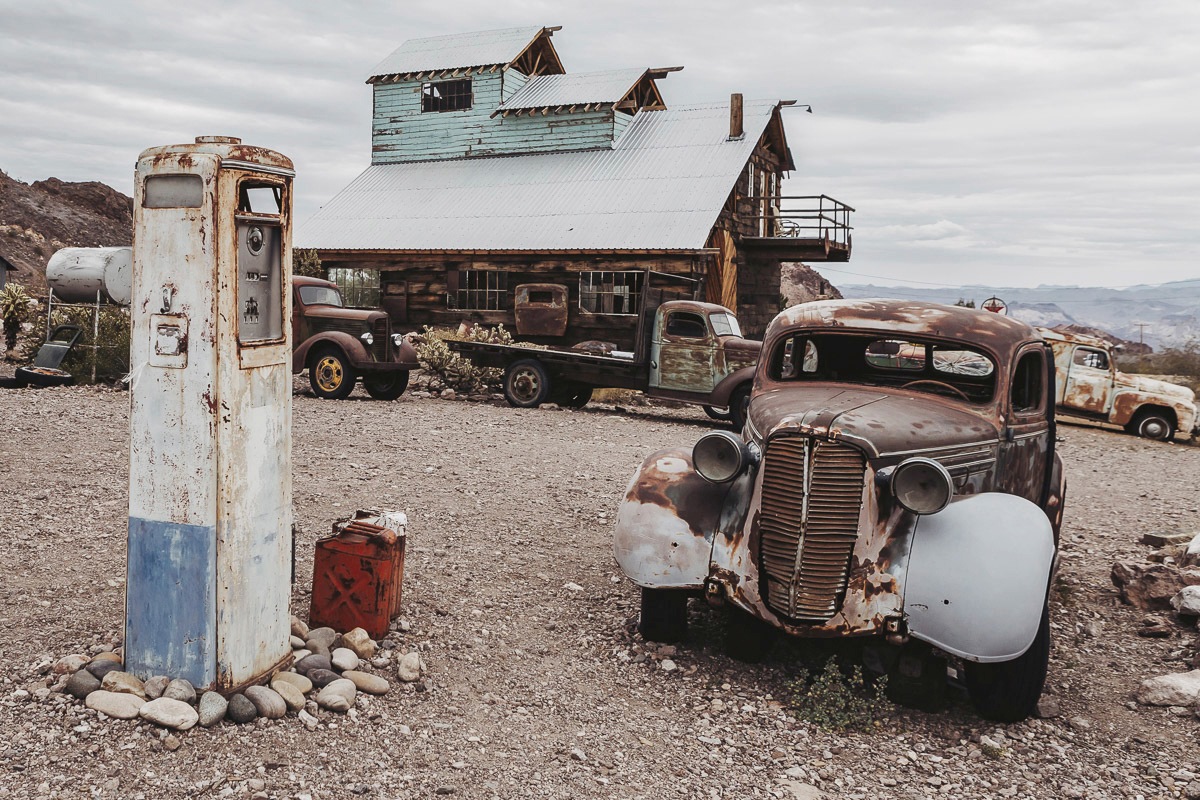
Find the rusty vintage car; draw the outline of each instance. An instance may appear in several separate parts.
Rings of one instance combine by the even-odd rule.
[[[1122,426],[1128,433],[1155,440],[1169,441],[1178,433],[1195,437],[1200,431],[1200,419],[1192,390],[1187,387],[1138,375],[1129,375],[1118,370],[1113,347],[1105,340],[1070,332],[1038,328],[1039,332],[1053,348],[1057,370],[1056,403],[1059,415]]]
[[[726,643],[732,655],[760,659],[770,638],[779,631],[798,637],[863,637],[866,665],[889,674],[889,688],[946,686],[947,668],[959,675],[979,713],[994,720],[1018,720],[1032,712],[1041,693],[1049,655],[1048,592],[1057,555],[1065,484],[1055,445],[1053,356],[1046,342],[1030,326],[1010,318],[958,307],[885,300],[812,302],[780,313],[767,330],[743,434],[714,430],[691,447],[664,450],[647,457],[629,484],[616,519],[615,554],[621,569],[642,590],[640,630],[647,639],[666,641],[685,636],[689,595],[732,608]]]
[[[317,278],[293,276],[293,373],[297,374],[308,368],[310,387],[316,396],[328,399],[344,399],[351,393],[360,375],[364,388],[373,399],[395,400],[407,389],[410,370],[420,368],[415,349],[401,334],[393,332],[388,314],[378,309],[347,308],[335,283]]]

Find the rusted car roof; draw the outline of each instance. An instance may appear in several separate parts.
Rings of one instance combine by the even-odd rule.
[[[966,341],[989,348],[997,354],[1007,354],[1022,343],[1041,338],[1033,327],[1016,319],[991,312],[941,304],[916,302],[908,300],[865,299],[849,300],[815,301],[791,307],[776,317],[769,326],[763,340],[769,342],[784,331],[797,327],[838,329],[847,328],[893,334],[926,335]]]
[[[1038,327],[1035,331],[1048,341],[1055,341],[1081,344],[1102,349],[1109,349],[1113,343],[1103,339],[1086,335]]]

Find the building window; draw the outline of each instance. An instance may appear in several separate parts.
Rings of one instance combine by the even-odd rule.
[[[472,82],[470,78],[454,80],[433,82],[426,82],[422,84],[422,112],[438,112],[464,110],[472,108]]]
[[[599,314],[634,315],[638,313],[643,285],[644,273],[639,271],[620,272],[595,271],[582,273],[580,278],[579,305],[580,309],[587,312]]]
[[[504,310],[508,308],[508,273],[504,271],[486,270],[451,270],[447,277],[447,303],[450,310]]]
[[[378,308],[380,304],[380,274],[376,269],[330,268],[328,272],[329,280],[337,285],[342,294],[345,306],[357,308]]]

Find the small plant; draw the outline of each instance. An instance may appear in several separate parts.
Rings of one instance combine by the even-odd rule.
[[[293,254],[293,271],[295,275],[317,278],[326,279],[326,271],[315,249],[294,249]]]
[[[823,728],[839,732],[850,730],[868,730],[878,725],[880,720],[888,714],[892,704],[885,697],[886,676],[870,682],[865,678],[861,667],[856,665],[847,672],[839,667],[836,659],[831,657],[820,672],[814,673],[803,669],[788,685],[792,707],[799,716]]]
[[[29,315],[29,308],[30,298],[21,285],[13,283],[5,286],[0,292],[0,319],[2,319],[6,350],[10,357],[14,354],[21,325]]]
[[[503,374],[502,370],[490,368],[480,368],[450,349],[446,340],[470,341],[508,345],[513,341],[511,334],[501,324],[494,329],[476,325],[462,333],[424,326],[421,336],[414,342],[418,358],[427,374],[426,385],[429,389],[451,388],[457,391],[478,392],[498,390]]]
[[[980,744],[981,752],[987,757],[993,759],[999,759],[1003,756],[1004,752],[1003,748],[995,744],[988,742],[984,742]]]
[[[130,329],[131,325],[128,308],[113,306],[101,306],[98,319],[94,318],[95,308],[83,305],[55,306],[49,328],[62,324],[78,325],[83,334],[75,348],[64,359],[60,367],[73,375],[78,383],[90,383],[94,370],[97,382],[115,382],[129,372]],[[33,329],[39,336],[26,340],[22,347],[21,360],[26,363],[32,362],[41,346],[47,328],[45,305],[39,305],[36,312],[32,317]]]

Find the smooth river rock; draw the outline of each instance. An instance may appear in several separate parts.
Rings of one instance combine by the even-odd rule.
[[[340,647],[333,650],[331,656],[331,662],[334,669],[338,671],[354,670],[358,668],[360,660],[354,651],[348,648]]]
[[[112,692],[132,694],[145,699],[145,693],[143,683],[140,679],[133,675],[123,671],[115,670],[105,674],[101,682],[101,689]]]
[[[171,682],[170,677],[159,675],[161,676],[154,676],[146,680],[143,686],[145,694],[148,699],[156,699],[162,696],[164,691]]]
[[[135,694],[124,692],[117,692],[102,690],[90,692],[85,701],[85,706],[111,717],[122,719],[132,719],[138,717],[140,709],[147,701]]]
[[[163,692],[162,696],[191,704],[196,703],[196,692],[191,683],[184,679],[173,679],[168,685]]]
[[[367,633],[364,629],[358,627],[342,635],[342,646],[351,650],[361,659],[371,659],[377,651],[378,645]]]
[[[277,683],[287,683],[293,686],[303,694],[312,690],[313,684],[309,678],[296,672],[284,671],[275,674],[271,679],[271,687],[278,691]]]
[[[283,700],[289,711],[298,711],[304,708],[306,700],[303,693],[293,684],[285,681],[272,681],[272,688]]]
[[[217,692],[209,691],[202,695],[198,704],[198,719],[199,725],[206,728],[214,725],[225,718],[229,702]]]
[[[58,675],[63,675],[72,674],[78,671],[84,667],[88,661],[87,657],[77,654],[63,656],[55,663],[52,669],[53,674]]]
[[[419,652],[414,651],[406,654],[400,659],[397,669],[397,675],[400,680],[406,682],[414,682],[420,679],[421,671],[421,664]]]
[[[315,653],[300,660],[295,664],[295,668],[298,673],[307,675],[311,670],[318,669],[329,670],[332,668],[332,664],[328,656],[317,654]]]
[[[326,650],[332,649],[338,638],[338,634],[333,628],[327,627],[320,627],[318,628],[310,629],[305,639],[308,646],[316,645]]]
[[[386,694],[390,688],[389,682],[380,676],[356,670],[348,670],[342,674],[343,678],[351,680],[358,690],[369,694],[380,695]]]
[[[253,703],[242,694],[235,694],[228,699],[228,705],[226,713],[226,717],[237,724],[244,724],[252,722],[257,718],[257,710]]]
[[[290,615],[290,634],[303,640],[307,637],[309,630],[308,625],[294,615]]]
[[[95,677],[92,673],[85,669],[81,669],[69,678],[64,689],[65,692],[79,699],[84,699],[89,694],[101,688],[101,680]]]
[[[357,695],[357,689],[351,680],[342,678],[334,681],[321,689],[316,699],[319,706],[331,711],[344,712],[353,706]]]
[[[286,715],[287,706],[283,698],[276,691],[264,686],[256,685],[247,687],[244,691],[245,696],[249,699],[254,706],[259,716],[268,719],[279,719]]]
[[[339,679],[340,675],[332,670],[320,669],[314,669],[309,671],[307,676],[316,688],[321,688]]]
[[[139,713],[142,718],[157,725],[182,731],[192,728],[198,721],[198,713],[193,707],[182,701],[164,697],[160,697],[145,703],[140,709]]]

